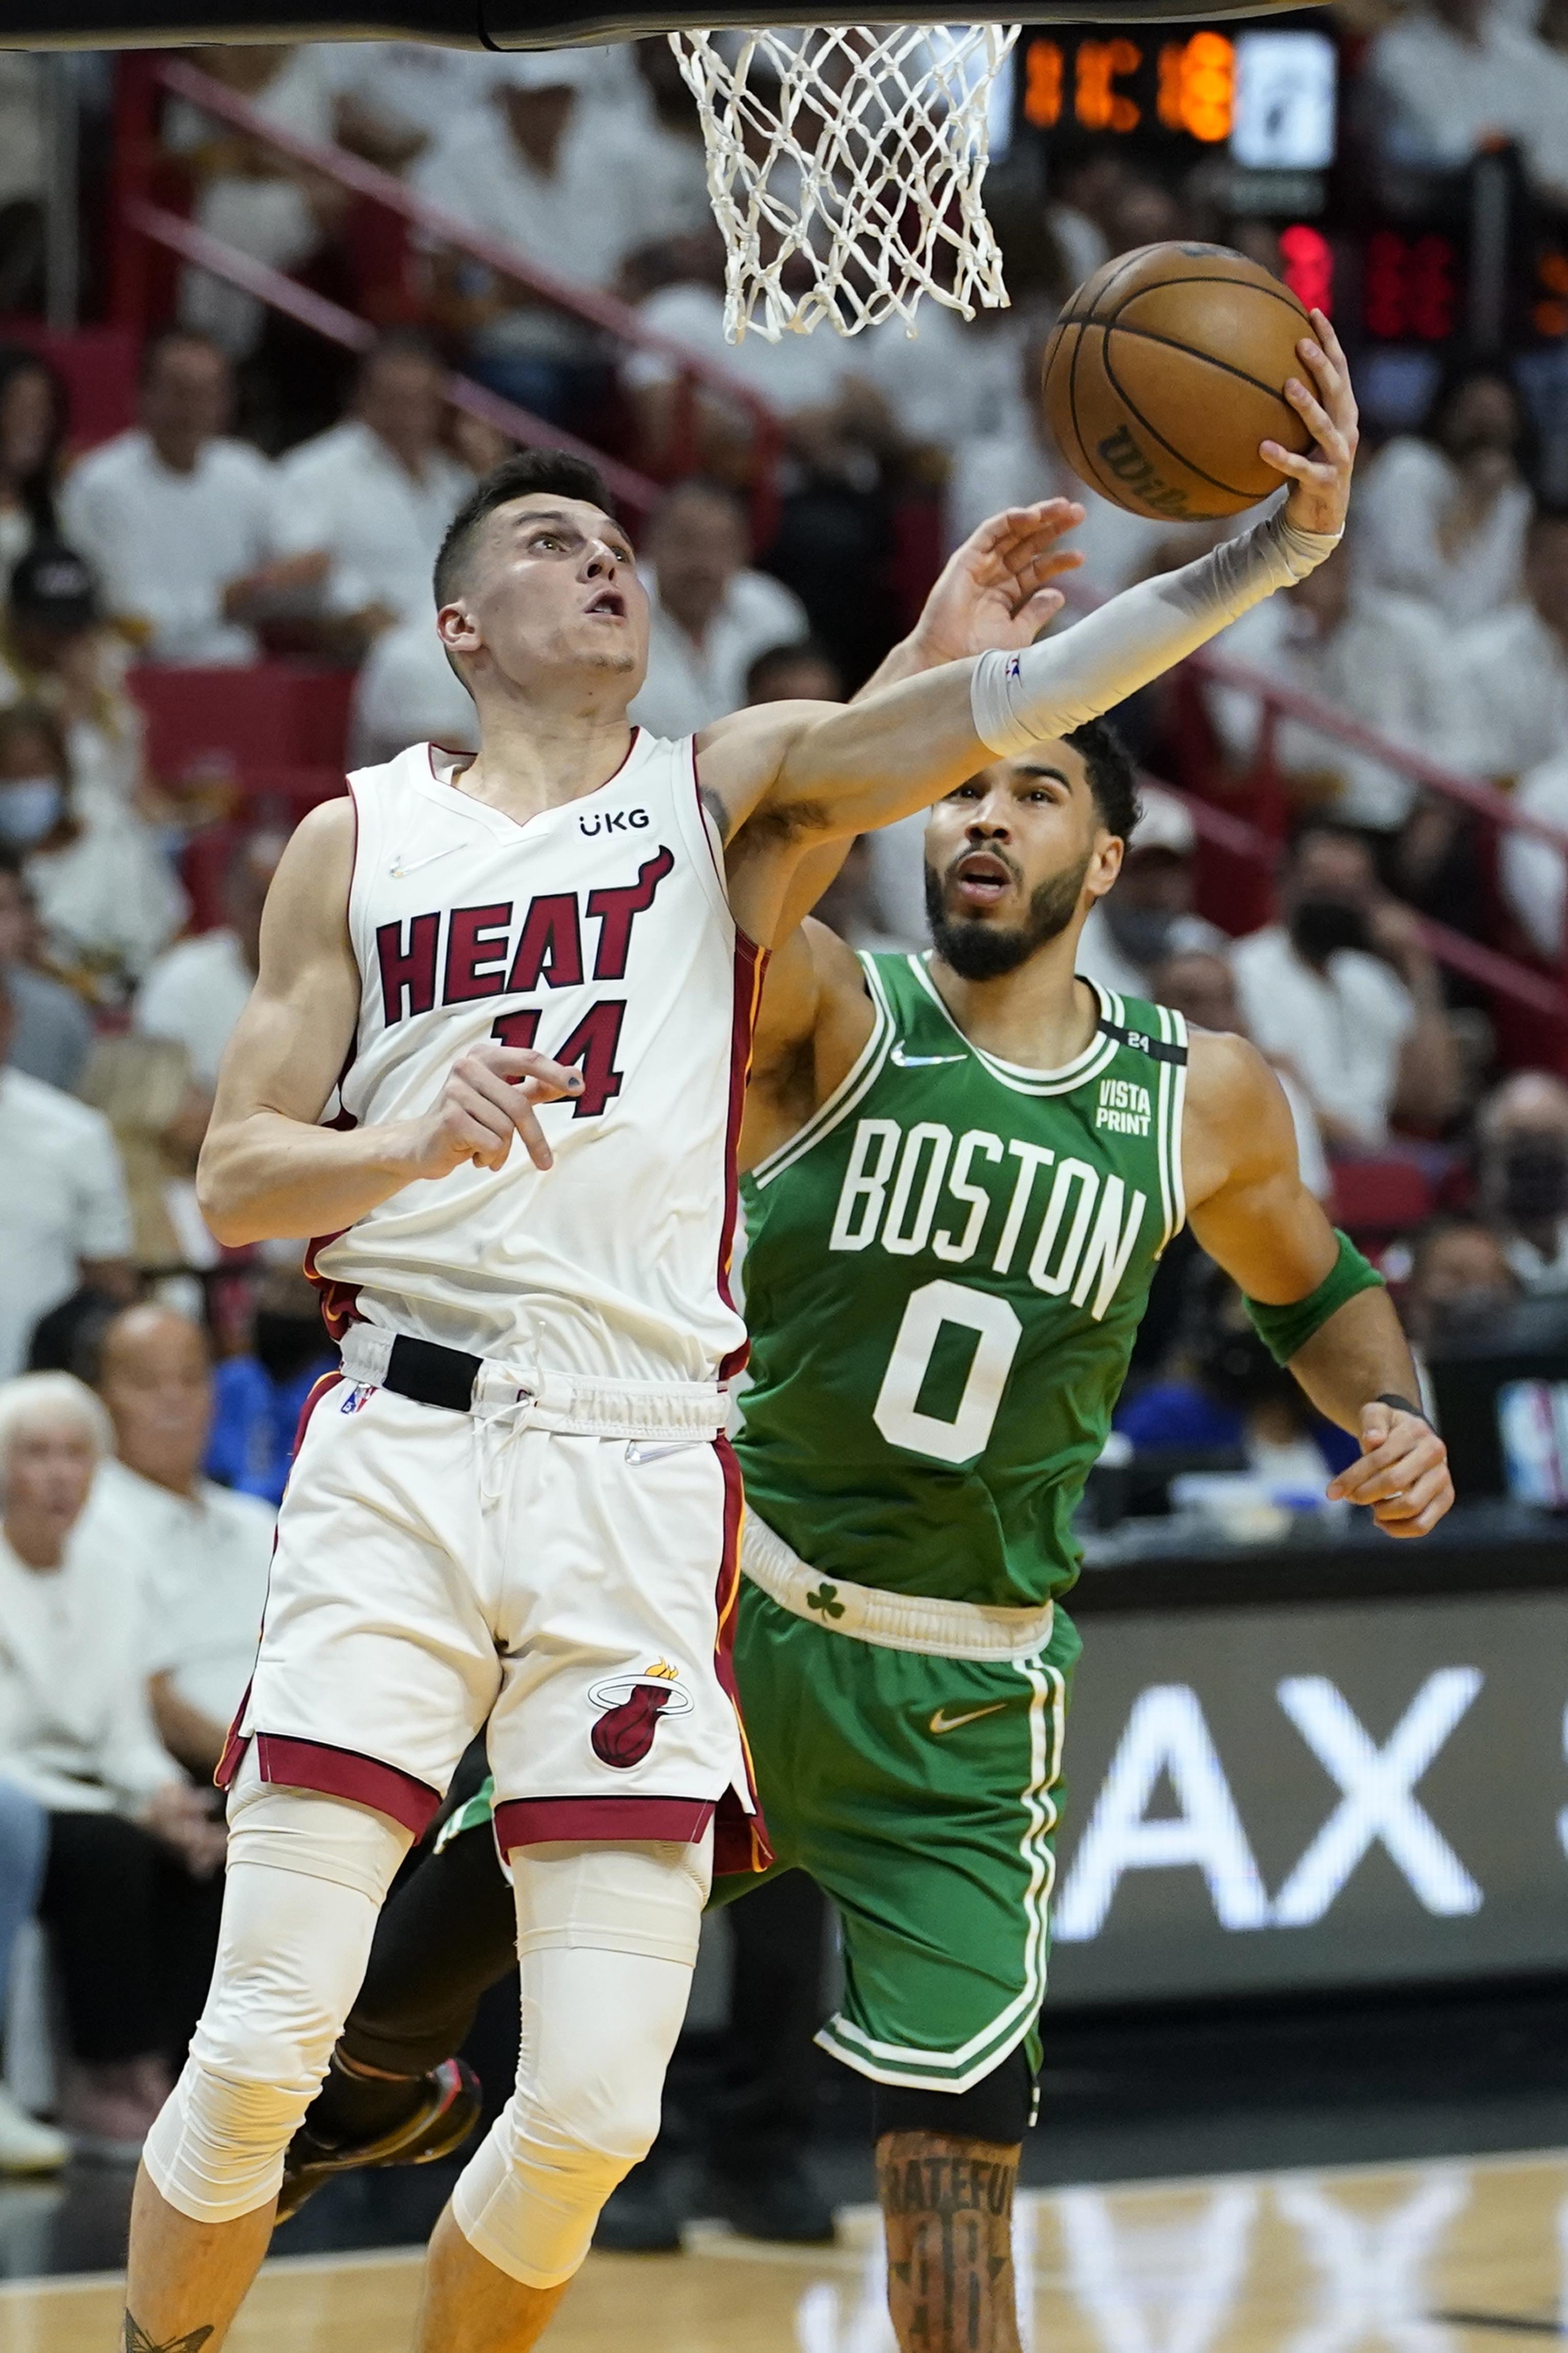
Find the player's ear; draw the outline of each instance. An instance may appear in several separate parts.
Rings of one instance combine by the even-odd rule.
[[[1125,842],[1121,838],[1100,828],[1097,832],[1084,880],[1084,886],[1094,898],[1099,899],[1110,892],[1121,873],[1125,853]]]
[[[482,641],[478,624],[463,601],[459,600],[440,607],[437,617],[437,628],[447,656],[472,655],[480,649]]]

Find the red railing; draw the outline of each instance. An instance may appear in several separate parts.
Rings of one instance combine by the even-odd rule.
[[[747,415],[753,435],[752,528],[760,544],[772,536],[777,512],[777,464],[784,442],[784,426],[774,410],[737,374],[647,327],[634,309],[607,293],[556,275],[521,249],[483,235],[419,195],[395,176],[333,145],[306,139],[279,125],[226,85],[178,58],[127,55],[120,59],[112,212],[120,235],[110,261],[110,308],[116,322],[142,329],[146,324],[147,284],[142,256],[153,178],[161,153],[156,135],[156,99],[161,88],[357,196],[396,216],[429,244],[462,252],[554,307],[668,364],[679,386],[671,472],[690,471],[696,458],[696,396],[699,388]],[[566,438],[541,426],[562,447]],[[237,284],[230,268],[217,270]]]
[[[1492,786],[1453,771],[1304,693],[1281,685],[1267,674],[1213,648],[1192,657],[1188,668],[1201,679],[1255,697],[1260,707],[1259,739],[1248,770],[1251,779],[1275,787],[1259,795],[1264,810],[1276,814],[1274,824],[1258,824],[1192,791],[1181,794],[1202,839],[1271,874],[1281,852],[1287,800],[1275,749],[1280,723],[1290,719],[1356,750],[1501,830],[1519,832],[1545,843],[1568,860],[1568,833],[1521,808]],[[1562,981],[1430,918],[1421,917],[1420,927],[1427,949],[1438,962],[1526,1011],[1551,1020],[1568,1037],[1568,968]]]

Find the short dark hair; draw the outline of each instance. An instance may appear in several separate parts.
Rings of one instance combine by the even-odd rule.
[[[1109,832],[1129,842],[1142,813],[1138,795],[1136,773],[1129,752],[1109,720],[1099,717],[1081,725],[1062,738],[1084,760],[1089,786],[1102,823]]]
[[[479,482],[452,517],[436,561],[433,586],[437,608],[451,601],[479,527],[499,508],[531,493],[546,492],[592,504],[613,515],[615,512],[605,484],[596,469],[588,462],[562,450],[533,449],[505,459]]]
[[[384,331],[359,354],[354,372],[355,384],[360,385],[382,361],[391,359],[414,360],[444,371],[443,355],[433,338],[416,326],[397,326]]]
[[[748,704],[769,701],[768,684],[774,676],[803,663],[821,664],[837,679],[840,674],[837,659],[821,640],[810,636],[769,647],[754,658],[746,670],[745,683]]]
[[[138,383],[145,388],[164,354],[177,347],[193,347],[216,354],[224,364],[226,371],[232,373],[232,364],[228,354],[216,338],[201,330],[179,325],[173,325],[161,330],[147,340],[142,351],[138,375]]]

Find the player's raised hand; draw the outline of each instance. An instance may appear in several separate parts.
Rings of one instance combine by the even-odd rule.
[[[467,1162],[493,1171],[503,1167],[515,1137],[520,1138],[535,1166],[544,1172],[552,1166],[552,1154],[531,1105],[580,1093],[584,1083],[581,1074],[534,1049],[508,1047],[488,1039],[465,1053],[452,1068],[434,1112],[411,1125],[406,1173],[408,1179],[438,1177]]]
[[[1289,377],[1284,386],[1286,396],[1314,435],[1313,448],[1303,457],[1269,439],[1259,444],[1259,453],[1269,466],[1292,480],[1285,512],[1291,523],[1312,533],[1333,533],[1342,530],[1348,506],[1352,469],[1359,438],[1358,410],[1344,354],[1330,321],[1321,311],[1310,311],[1314,336],[1302,338],[1296,346],[1308,381]]]
[[[930,594],[912,637],[926,667],[931,667],[994,649],[1013,649],[1030,643],[1065,603],[1061,593],[1047,584],[1082,564],[1080,553],[1058,546],[1062,535],[1083,522],[1086,509],[1075,501],[1055,498],[1006,511],[987,520],[952,554]]]
[[[1438,1435],[1422,1417],[1376,1399],[1362,1409],[1360,1431],[1363,1457],[1330,1482],[1327,1496],[1371,1507],[1376,1524],[1393,1537],[1423,1536],[1447,1514],[1455,1500],[1446,1448]]]

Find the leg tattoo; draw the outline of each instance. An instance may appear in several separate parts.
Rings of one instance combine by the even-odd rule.
[[[123,2353],[199,2353],[214,2333],[212,2326],[205,2326],[158,2344],[127,2312],[125,2318]]]
[[[887,2133],[877,2146],[879,2186],[888,2242],[889,2309],[901,2353],[1020,2353],[1011,2243],[1011,2219],[1020,2148],[923,2132]]]

